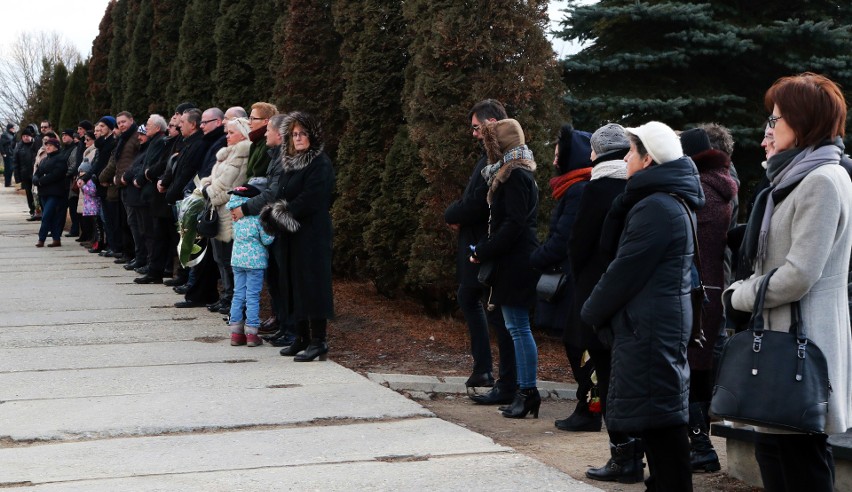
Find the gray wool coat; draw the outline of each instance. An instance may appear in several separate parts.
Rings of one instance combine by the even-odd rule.
[[[829,396],[826,434],[840,433],[852,426],[852,338],[848,303],[847,280],[852,242],[852,183],[847,172],[840,165],[825,165],[816,169],[803,179],[791,194],[776,206],[769,228],[766,260],[757,263],[754,276],[730,286],[732,308],[751,312],[759,285],[765,273],[778,268],[770,281],[766,296],[764,316],[769,322],[768,329],[786,330],[790,324],[789,302],[800,300],[808,337],[826,356],[832,391]],[[761,431],[774,432],[768,429],[757,428]]]

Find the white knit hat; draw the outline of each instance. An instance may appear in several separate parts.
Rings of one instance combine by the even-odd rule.
[[[655,121],[653,121],[635,128],[627,128],[626,131],[638,137],[644,146],[648,153],[657,164],[663,164],[678,159],[684,155],[679,137],[670,127],[663,123]]]

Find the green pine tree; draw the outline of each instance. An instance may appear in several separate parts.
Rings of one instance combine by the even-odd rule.
[[[151,55],[151,47],[150,38],[153,27],[153,8],[151,0],[140,0],[138,14],[135,18],[134,26],[127,31],[133,31],[128,49],[129,55],[127,66],[125,67],[124,88],[121,107],[134,115],[136,120],[142,121],[146,119],[150,96],[147,91],[149,79],[148,74],[148,68]]]
[[[168,89],[171,85],[173,69],[177,53],[181,26],[187,2],[183,0],[151,0],[153,11],[153,26],[149,35],[151,52],[147,70],[148,84],[146,91],[149,97],[147,112],[169,116],[173,112],[174,104],[168,100]]]
[[[511,116],[519,120],[540,166],[536,173],[543,194],[547,193],[546,179],[550,177],[552,150],[546,146],[558,126],[559,98],[562,90],[553,50],[544,33],[548,22],[546,1],[496,0],[484,4],[440,0],[404,3],[403,9],[411,30],[410,61],[406,70],[405,116],[410,128],[411,138],[419,148],[425,185],[418,195],[415,206],[421,220],[412,244],[407,281],[411,289],[441,305],[442,299],[451,297],[455,289],[455,237],[444,222],[443,213],[447,205],[461,193],[479,153],[470,133],[468,111],[479,99],[490,98],[501,100]]]
[[[286,18],[283,47],[284,57],[277,75],[274,91],[274,104],[283,111],[302,110],[316,115],[321,122],[325,136],[325,149],[332,159],[336,159],[336,151],[345,121],[345,113],[340,110],[340,102],[344,84],[341,75],[341,64],[339,52],[341,36],[335,31],[330,0],[291,0]]]
[[[61,131],[64,127],[60,126],[60,119],[64,96],[68,82],[68,73],[67,69],[63,63],[60,62],[53,66],[53,75],[50,90],[50,96],[49,103],[50,107],[48,120],[51,121],[57,131]]]
[[[379,253],[375,246],[366,242],[365,232],[372,221],[371,206],[380,193],[380,185],[386,156],[402,119],[401,95],[404,81],[403,72],[407,60],[405,48],[408,43],[400,3],[377,0],[360,0],[335,4],[335,23],[343,39],[341,58],[346,86],[341,103],[348,116],[348,123],[341,140],[336,164],[338,197],[332,209],[335,226],[335,271],[360,276],[366,274],[367,261],[374,257],[374,264],[388,262],[399,273],[399,263]],[[383,243],[395,239],[374,234],[373,238]]]
[[[248,14],[259,4],[268,3],[249,0],[222,0],[219,6],[220,14],[215,24],[216,65],[215,74],[216,85],[215,100],[218,105],[228,106],[237,105],[250,106],[257,96],[254,91],[255,75],[257,71],[262,71],[264,66],[253,65],[248,57],[250,53],[259,47],[261,43],[271,48],[271,44],[267,38],[250,29],[251,18]]]
[[[35,89],[27,99],[27,108],[24,112],[22,120],[23,122],[22,126],[33,122],[37,124],[44,119],[49,119],[50,111],[50,104],[53,75],[54,68],[47,59],[42,59],[42,72]],[[56,121],[51,123],[55,125]]]
[[[368,215],[364,235],[364,242],[369,246],[368,267],[371,279],[379,292],[393,298],[403,290],[407,273],[412,241],[419,224],[419,212],[415,206],[418,191],[425,187],[425,182],[419,172],[421,162],[416,145],[412,142],[406,125],[399,125],[397,133],[384,161],[384,168],[379,179],[378,196],[374,199]]]
[[[87,97],[87,88],[88,62],[80,62],[75,65],[68,79],[68,83],[65,90],[59,123],[59,128],[76,128],[78,123],[84,119],[91,119],[90,107],[90,103]]]
[[[92,53],[88,66],[88,95],[92,105],[92,112],[98,117],[112,112],[111,102],[112,98],[108,84],[109,62],[109,54],[114,36],[113,13],[118,2],[115,0],[111,0],[107,6],[104,15],[99,24],[99,33],[93,42]]]
[[[125,70],[128,65],[128,59],[130,39],[127,35],[128,29],[132,29],[132,24],[139,0],[119,0],[112,13],[114,35],[109,50],[107,81],[112,98],[110,106],[114,113],[123,110],[126,74]]]
[[[168,96],[172,107],[183,101],[193,101],[198,107],[205,108],[212,106],[216,85],[214,77],[217,51],[213,38],[218,11],[209,0],[188,0],[180,30],[180,38],[169,89]]]
[[[732,130],[738,145],[734,161],[760,162],[762,153],[758,146],[766,116],[763,94],[777,78],[805,71],[822,73],[844,86],[848,99],[852,85],[852,7],[849,3],[822,0],[810,2],[742,2],[733,0],[680,2],[669,0],[603,0],[586,6],[573,1],[562,24],[561,38],[587,43],[583,50],[563,61],[565,81],[569,90],[567,101],[575,121],[589,128],[611,121],[630,126],[658,119],[677,129],[708,121],[720,122]],[[741,177],[747,176],[754,166],[740,166]]]
[[[283,8],[283,0],[259,0],[254,2],[250,14],[249,32],[261,34],[256,36],[254,48],[246,54],[247,61],[254,69],[253,93],[246,102],[247,106],[257,100],[270,100],[273,95],[276,71],[280,65],[280,56],[278,46],[275,42],[276,30],[277,26],[286,19],[287,8]]]

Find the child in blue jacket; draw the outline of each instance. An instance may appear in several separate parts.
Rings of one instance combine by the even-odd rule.
[[[273,242],[274,237],[266,233],[261,226],[258,216],[245,216],[233,223],[233,247],[231,261],[234,278],[234,292],[231,304],[230,318],[231,346],[246,345],[252,347],[261,345],[262,341],[258,335],[258,329],[261,323],[259,316],[260,308],[260,296],[263,285],[264,275],[268,262],[268,252],[266,246]],[[234,189],[227,205],[228,210],[238,208],[250,198],[259,195],[266,187],[266,177],[256,177],[249,180],[248,184]],[[245,318],[242,317],[245,307]]]

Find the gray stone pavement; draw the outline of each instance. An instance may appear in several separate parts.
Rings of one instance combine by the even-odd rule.
[[[9,188],[0,188],[0,320],[0,488],[55,491],[484,490],[594,491],[599,490],[458,425],[443,421],[414,401],[393,390],[458,391],[462,381],[372,374],[369,380],[333,362],[295,363],[272,347],[230,347],[222,319],[202,309],[176,309],[171,306],[179,298],[163,285],[133,285],[133,276],[108,260],[86,252],[69,238],[61,248],[34,248],[38,223],[25,222],[26,199]],[[566,396],[571,387],[544,385],[552,397]]]

